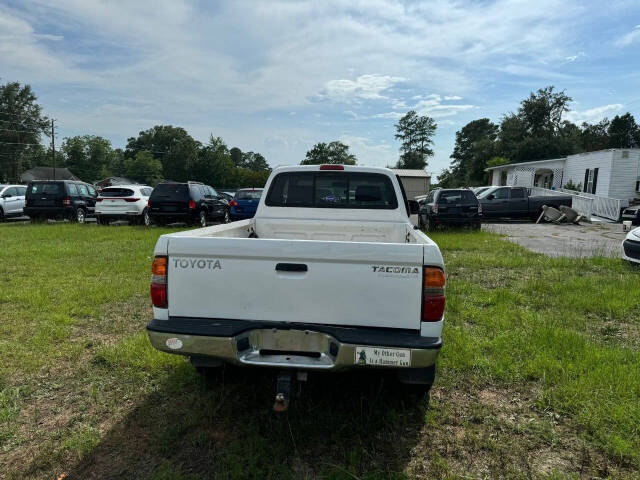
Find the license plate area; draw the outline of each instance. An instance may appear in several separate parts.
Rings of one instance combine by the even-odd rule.
[[[355,364],[360,365],[366,365],[378,367],[411,367],[411,349],[401,349],[387,348],[368,346],[356,346],[355,351]]]

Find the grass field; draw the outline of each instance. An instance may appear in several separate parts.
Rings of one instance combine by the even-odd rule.
[[[402,396],[393,380],[381,375],[311,375],[285,416],[271,413],[275,378],[263,370],[228,370],[208,382],[200,378],[185,359],[156,352],[149,345],[143,329],[152,314],[147,296],[151,253],[157,236],[167,230],[66,224],[44,225],[0,225],[0,479],[49,478],[239,479],[290,478],[363,479],[404,478],[637,478],[640,462],[640,270],[615,259],[552,259],[532,253],[486,232],[433,234],[443,252],[448,270],[446,327],[437,380],[428,406],[423,398]]]

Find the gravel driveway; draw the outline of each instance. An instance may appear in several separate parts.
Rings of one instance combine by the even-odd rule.
[[[616,257],[620,255],[621,244],[626,235],[619,223],[599,223],[572,225],[559,225],[547,223],[536,224],[532,223],[493,223],[483,224],[482,229],[491,232],[506,235],[510,240],[538,253],[542,253],[554,257],[588,257],[601,256]]]

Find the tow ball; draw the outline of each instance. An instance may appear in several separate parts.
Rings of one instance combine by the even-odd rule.
[[[296,377],[299,382],[307,380],[307,372],[282,371],[278,373],[276,385],[276,393],[273,408],[274,412],[284,412],[288,409],[290,402],[292,386],[294,382],[294,373],[297,373]]]

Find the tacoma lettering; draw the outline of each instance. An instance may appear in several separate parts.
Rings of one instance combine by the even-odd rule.
[[[395,273],[412,274],[416,274],[420,273],[418,267],[412,267],[390,266],[372,266],[373,273]]]

